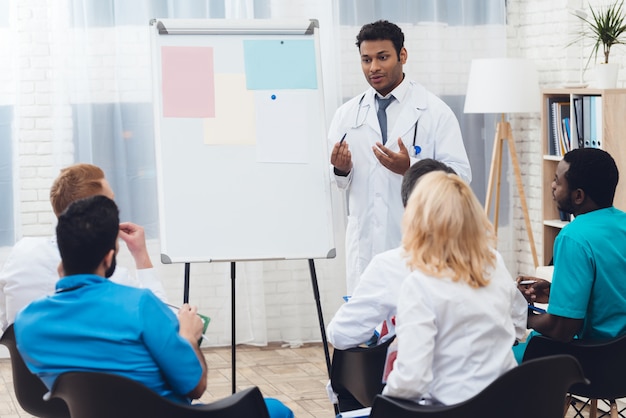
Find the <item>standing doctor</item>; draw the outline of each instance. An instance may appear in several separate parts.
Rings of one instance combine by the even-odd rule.
[[[336,112],[329,131],[329,139],[334,177],[338,187],[348,192],[348,222],[346,232],[346,269],[347,291],[350,295],[362,272],[376,254],[399,246],[401,239],[401,220],[404,209],[400,197],[400,188],[403,175],[412,164],[423,158],[431,158],[445,163],[467,182],[471,182],[471,171],[457,119],[452,111],[443,101],[416,82],[406,78],[403,70],[408,54],[404,46],[404,35],[398,25],[382,20],[362,26],[355,43],[359,49],[363,73],[371,88],[342,105]]]

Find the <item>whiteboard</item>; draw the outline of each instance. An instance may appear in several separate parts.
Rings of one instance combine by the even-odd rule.
[[[321,72],[318,27],[316,20],[292,21],[248,20],[176,20],[164,19],[151,21],[151,48],[153,64],[154,109],[161,259],[162,263],[330,258],[335,257],[329,163]]]

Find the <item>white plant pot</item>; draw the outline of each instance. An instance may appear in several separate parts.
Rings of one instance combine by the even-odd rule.
[[[617,87],[617,79],[619,67],[619,64],[615,63],[601,63],[596,66],[596,84],[598,88],[603,89],[612,89]]]

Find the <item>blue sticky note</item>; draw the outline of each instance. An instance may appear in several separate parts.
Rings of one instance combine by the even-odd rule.
[[[244,61],[247,89],[254,90],[299,89],[317,89],[317,69],[314,40],[245,40],[244,45]]]

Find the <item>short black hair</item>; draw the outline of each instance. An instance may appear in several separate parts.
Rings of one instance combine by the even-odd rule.
[[[107,197],[101,195],[97,195],[74,201],[59,217],[56,229],[57,241],[63,264],[65,275],[88,274],[94,273],[105,256],[111,249],[115,250],[119,229],[119,211],[115,203]]]
[[[406,206],[411,193],[415,185],[421,176],[433,171],[443,171],[447,173],[456,174],[454,170],[444,163],[440,161],[429,158],[426,158],[418,161],[410,167],[404,175],[401,186],[401,196],[403,205]]]
[[[404,46],[404,35],[399,26],[386,20],[379,20],[375,22],[366,24],[361,29],[357,36],[356,46],[360,49],[360,46],[363,41],[390,40],[393,44],[399,59],[401,50]]]
[[[619,180],[619,174],[618,169],[614,160],[610,154],[603,150],[595,148],[580,148],[567,152],[563,158],[565,162],[569,163],[569,167],[565,175],[568,185],[570,191],[580,189],[597,205],[601,208],[609,207],[613,205],[616,187]]]

